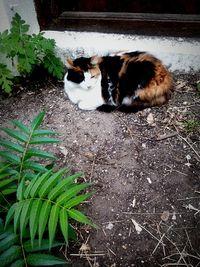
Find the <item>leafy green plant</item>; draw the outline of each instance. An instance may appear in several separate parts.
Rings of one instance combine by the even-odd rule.
[[[187,131],[190,132],[194,132],[199,130],[200,128],[200,120],[196,119],[189,119],[191,120],[186,120],[184,123],[184,125]]]
[[[21,75],[30,75],[36,66],[42,66],[47,69],[50,74],[59,79],[62,79],[64,70],[63,64],[59,58],[55,56],[55,41],[52,39],[48,39],[44,37],[42,33],[29,35],[28,32],[30,26],[26,24],[24,20],[21,19],[20,15],[16,13],[12,20],[10,32],[7,30],[0,34],[0,53],[6,54],[4,55],[11,60],[14,65],[16,61],[16,65],[17,69]],[[13,77],[9,69],[4,65],[0,63],[0,85],[5,92],[9,94],[12,90],[12,79]]]
[[[0,261],[2,266],[39,266],[63,264],[67,262],[52,255],[47,251],[54,247],[58,246],[62,243],[68,244],[70,239],[75,239],[76,235],[71,224],[74,221],[96,227],[90,219],[75,207],[91,197],[92,193],[80,193],[91,185],[90,183],[76,183],[77,178],[81,177],[81,173],[70,175],[69,170],[65,168],[55,171],[51,168],[47,169],[44,164],[37,162],[40,160],[55,160],[54,156],[40,147],[36,149],[35,145],[42,145],[54,143],[60,140],[48,136],[56,134],[54,131],[40,128],[42,122],[45,114],[41,111],[28,126],[17,120],[11,121],[17,129],[13,129],[2,127],[1,130],[9,136],[12,140],[0,139],[0,144],[5,150],[0,150],[0,155],[3,161],[0,164],[0,187],[1,207],[0,216],[3,216],[4,220],[0,222]],[[62,242],[55,241],[55,236],[59,236]]]
[[[48,248],[48,240],[43,239],[39,247],[38,243],[36,239],[33,247],[30,240],[26,237],[23,243],[20,240],[19,235],[14,233],[12,226],[5,230],[2,226],[0,233],[0,261],[2,267],[7,266],[46,266],[46,265],[50,266],[55,265],[66,264],[66,261],[54,256],[47,252]],[[54,241],[53,247],[58,247],[62,245],[62,243],[58,241]]]

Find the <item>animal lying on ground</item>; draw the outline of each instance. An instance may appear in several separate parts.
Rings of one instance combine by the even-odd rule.
[[[134,51],[110,56],[105,56],[101,57],[95,56],[89,58],[81,57],[74,60],[67,59],[66,64],[68,70],[64,78],[64,90],[69,99],[81,109],[84,110],[95,110],[95,109],[108,112],[116,109],[121,111],[134,112],[148,107],[159,106],[166,103],[169,99],[171,94],[173,82],[172,76],[160,60],[145,52]]]

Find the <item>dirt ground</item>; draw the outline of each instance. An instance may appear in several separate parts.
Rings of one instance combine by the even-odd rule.
[[[200,266],[200,130],[197,126],[190,131],[186,130],[184,122],[196,119],[200,120],[200,93],[195,89],[200,76],[197,72],[188,74],[174,74],[175,84],[175,91],[167,105],[144,110],[134,114],[124,114],[117,111],[109,114],[92,111],[81,111],[64,96],[62,82],[56,84],[51,81],[36,82],[31,81],[21,85],[21,90],[8,99],[0,99],[0,124],[6,125],[10,119],[19,119],[28,124],[39,111],[46,110],[44,126],[59,132],[62,142],[51,147],[58,158],[58,166],[70,166],[73,171],[84,171],[84,180],[95,183],[90,190],[95,192],[94,196],[80,207],[98,226],[97,230],[82,225],[78,227],[79,237],[79,243],[72,245],[68,251],[69,266],[76,267],[116,267],[121,266],[125,267],[140,266],[148,267],[167,266]]]

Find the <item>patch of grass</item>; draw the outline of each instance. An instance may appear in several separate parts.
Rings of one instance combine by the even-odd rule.
[[[195,132],[200,130],[200,120],[196,119],[188,119],[190,120],[186,120],[184,123],[185,129],[189,132]]]

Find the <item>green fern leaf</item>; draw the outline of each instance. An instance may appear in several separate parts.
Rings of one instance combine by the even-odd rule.
[[[30,133],[30,131],[28,127],[21,122],[17,120],[12,120],[12,123],[16,126],[23,132],[24,132],[24,133],[29,135]]]
[[[21,161],[20,157],[19,157],[16,155],[8,151],[0,151],[0,156],[7,160],[9,162],[13,164],[20,165]]]
[[[37,172],[45,173],[47,170],[45,167],[40,164],[33,161],[25,161],[23,165],[23,168],[26,169],[30,169]]]
[[[0,180],[1,180],[10,176],[10,173],[6,172],[5,173],[1,173],[0,176]]]
[[[68,213],[69,217],[79,222],[86,224],[91,225],[91,226],[96,228],[96,225],[89,220],[87,216],[86,216],[81,212],[75,209],[70,209],[72,210],[68,210]]]
[[[40,112],[33,120],[31,124],[31,127],[32,131],[36,130],[41,124],[44,118],[45,114],[45,112]]]
[[[25,178],[24,176],[18,186],[17,191],[17,195],[16,193],[17,197],[18,202],[19,201],[23,199],[23,195],[25,187],[25,183],[24,182]]]
[[[26,154],[26,158],[36,157],[50,159],[55,160],[56,158],[55,156],[45,151],[39,150],[40,149],[35,149],[31,148],[33,149],[29,149]]]
[[[24,267],[25,265],[25,264],[24,260],[20,259],[16,261],[9,266],[12,267]]]
[[[32,178],[31,181],[26,188],[24,192],[24,199],[27,199],[30,195],[30,193],[32,189],[35,184],[35,183],[38,179],[39,175],[40,177],[41,175],[39,172],[36,176],[35,173],[33,178],[31,177]]]
[[[34,137],[39,136],[49,135],[53,135],[58,134],[58,133],[52,130],[41,129],[37,129],[33,132],[32,136]]]
[[[27,256],[27,263],[32,266],[48,266],[59,265],[66,264],[67,262],[57,257],[51,255],[45,254],[31,254]]]
[[[43,144],[47,144],[56,143],[60,142],[60,140],[56,138],[42,137],[39,136],[31,138],[30,143],[31,144],[40,144],[38,145]]]
[[[30,215],[29,226],[30,230],[30,234],[32,247],[33,249],[34,245],[34,241],[35,235],[37,231],[38,225],[39,220],[38,220],[40,212],[41,212],[42,202],[43,204],[42,200],[38,199],[36,199],[33,203],[31,207]]]
[[[40,251],[44,251],[49,249],[49,240],[47,239],[43,239],[41,243],[41,247],[40,245],[39,247],[38,240],[34,240],[33,245],[32,242],[29,240],[24,242],[24,248],[26,252],[33,252]],[[52,245],[52,249],[54,247],[59,247],[63,245],[63,243],[62,242],[54,241]]]
[[[10,248],[0,255],[0,257],[1,267],[8,266],[15,260],[22,256],[22,254],[21,247],[16,245],[15,246],[11,246]]]
[[[49,200],[53,200],[65,190],[66,190],[67,186],[71,185],[74,181],[76,179],[82,175],[82,173],[79,173],[75,174],[66,178],[61,181],[49,192],[48,197]]]
[[[23,207],[23,202],[17,202],[15,207],[14,216],[14,232],[17,233],[17,230],[19,226],[21,212]]]
[[[0,140],[0,145],[15,151],[21,153],[23,153],[24,149],[21,145],[14,143],[10,141],[2,140]]]
[[[6,217],[5,228],[7,228],[11,220],[13,219],[16,207],[17,207],[17,203],[14,203],[10,208],[8,212]]]
[[[18,242],[18,236],[14,233],[8,233],[5,238],[0,241],[0,251],[1,253],[6,250],[13,245],[16,244],[17,240]]]
[[[6,230],[4,226],[3,226],[2,230],[1,228],[0,240],[4,239],[5,238],[10,234],[13,233],[13,228],[10,224],[7,228]],[[1,218],[1,225],[3,223]]]
[[[14,138],[19,141],[24,143],[28,142],[28,140],[27,136],[20,132],[13,129],[5,128],[1,127],[3,128],[0,128],[0,129],[9,135],[9,136]]]
[[[38,193],[40,198],[44,198],[51,190],[57,183],[60,178],[62,177],[66,170],[67,169],[61,169],[61,170],[51,176],[41,187],[39,191],[39,193]]]
[[[10,184],[15,181],[16,181],[16,178],[7,178],[9,179],[5,179],[5,180],[0,182],[0,189],[2,192],[3,188],[4,187],[9,185],[7,184]]]
[[[31,206],[33,201],[32,199],[28,199],[28,200],[23,201],[23,206],[21,211],[20,222],[20,235],[21,239],[24,237],[25,229],[28,222],[29,217],[30,213]]]
[[[82,184],[76,185],[71,188],[68,190],[66,191],[68,192],[63,193],[57,198],[56,203],[60,205],[62,205],[66,203],[67,201],[86,188],[92,184],[89,183],[86,183]]]
[[[38,192],[43,184],[44,183],[48,180],[52,173],[52,171],[50,170],[48,171],[42,175],[38,177],[38,179],[37,180],[33,180],[32,182],[32,186],[30,191],[30,195],[32,198],[35,197],[38,193]],[[25,193],[26,195],[26,190]]]
[[[68,215],[66,209],[62,208],[60,211],[60,217],[59,215],[60,221],[60,228],[61,230],[66,243],[67,245],[68,243],[68,224],[69,226],[68,221]]]
[[[45,231],[51,209],[51,205],[50,201],[45,201],[42,205],[41,211],[39,217],[38,236],[39,234],[39,246],[41,246],[41,243],[44,231]]]
[[[9,188],[2,190],[2,195],[4,195],[4,196],[12,194],[16,192],[17,188],[17,186],[16,185],[12,185],[12,188]]]
[[[86,194],[77,196],[71,199],[65,204],[65,208],[68,209],[72,208],[73,207],[78,205],[84,201],[89,198],[94,194],[92,193],[88,193]]]
[[[1,162],[0,165],[0,174],[4,172],[4,171],[8,171],[7,170],[10,165],[11,164],[6,163],[6,164]]]
[[[49,218],[48,228],[49,232],[49,249],[51,249],[55,235],[56,230],[57,226],[58,220],[60,209],[60,208],[57,204],[52,206]]]

